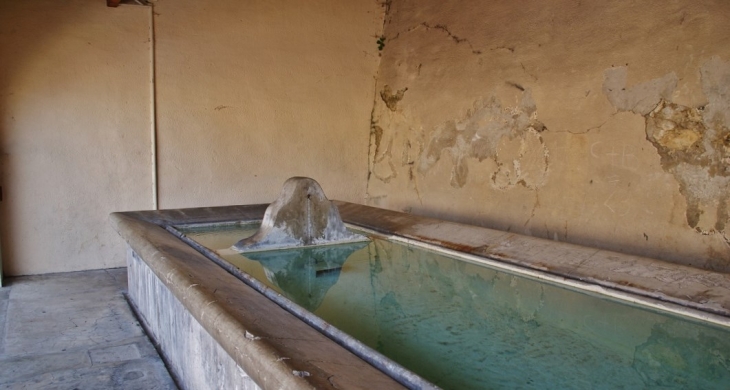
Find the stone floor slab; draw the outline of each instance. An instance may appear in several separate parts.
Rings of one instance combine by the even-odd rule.
[[[122,294],[126,289],[126,268],[10,278],[6,287],[0,288],[0,389],[175,389],[176,387],[159,356],[137,321]]]

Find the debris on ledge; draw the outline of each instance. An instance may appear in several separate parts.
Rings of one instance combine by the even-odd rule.
[[[267,208],[260,229],[252,236],[241,240],[230,248],[238,253],[338,244],[368,241],[367,237],[347,231],[336,206],[329,201],[318,183],[314,179],[303,177],[292,177],[285,182],[278,198]]]

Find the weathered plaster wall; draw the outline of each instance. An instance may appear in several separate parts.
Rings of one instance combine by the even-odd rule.
[[[149,10],[143,7],[107,8],[103,1],[75,0],[62,1],[34,0],[16,2],[4,1],[0,3],[0,135],[2,200],[0,204],[0,222],[4,272],[10,275],[42,273],[120,266],[124,264],[124,246],[108,222],[108,213],[119,210],[151,208],[149,81]]]
[[[330,197],[359,202],[364,195],[370,204],[717,269],[730,270],[728,222],[730,45],[725,42],[730,28],[724,20],[730,9],[726,1],[619,2],[540,1],[507,2],[397,0],[390,3],[380,53],[376,41],[381,30],[383,9],[378,2],[219,1],[205,2],[159,0],[155,7],[158,142],[160,206],[165,208],[262,202],[273,200],[285,178],[298,174],[316,177]],[[95,1],[31,1],[0,4],[0,130],[2,146],[2,236],[5,273],[21,274],[119,266],[124,254],[105,220],[109,211],[151,208],[149,8],[133,6],[108,9]],[[379,72],[374,95],[372,76]]]
[[[382,59],[376,89],[378,93],[372,115],[367,202],[373,205],[472,223],[515,232],[649,256],[712,269],[730,271],[730,234],[728,205],[730,190],[730,45],[726,39],[730,34],[730,2],[715,0],[696,1],[584,2],[574,0],[502,2],[398,0],[390,2],[383,36]]]
[[[375,38],[382,29],[383,7],[376,1],[225,0],[213,2],[160,0],[155,4],[156,15],[160,208],[271,202],[287,178],[298,175],[316,178],[330,197],[361,202],[365,192],[369,122],[374,93],[374,78],[379,61]]]

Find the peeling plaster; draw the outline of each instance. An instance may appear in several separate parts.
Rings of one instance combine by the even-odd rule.
[[[608,69],[605,73],[603,92],[618,111],[631,111],[644,116],[646,137],[656,149],[660,157],[662,168],[673,175],[680,185],[680,191],[687,203],[686,214],[687,225],[703,235],[720,233],[726,238],[725,229],[729,220],[728,205],[730,192],[730,64],[715,56],[700,68],[703,91],[708,102],[705,106],[689,107],[673,103],[670,99],[677,85],[677,77],[673,72],[659,78],[627,88],[625,87],[627,71],[625,67]]]
[[[463,119],[447,121],[433,129],[431,133],[426,135],[427,143],[419,158],[418,172],[424,175],[440,160],[444,150],[450,154],[453,164],[450,185],[456,188],[461,188],[466,184],[469,172],[468,159],[476,159],[480,162],[486,159],[492,159],[497,165],[497,169],[491,174],[495,189],[507,189],[519,184],[529,188],[536,188],[544,184],[547,174],[548,152],[540,134],[546,128],[537,118],[537,110],[529,89],[523,91],[520,103],[515,107],[503,107],[496,97],[476,102]],[[517,143],[512,152],[499,153],[500,147],[509,149],[509,144],[513,139]]]
[[[509,153],[497,153],[495,158],[498,168],[492,175],[492,185],[499,189],[506,190],[518,185],[531,189],[536,190],[545,184],[548,175],[549,153],[540,134],[533,128],[529,128],[522,137],[507,141],[519,145],[516,151]]]
[[[676,87],[678,82],[677,75],[673,72],[666,75],[660,78],[655,79],[631,87],[627,87],[627,82],[628,68],[624,66],[607,69],[604,74],[603,92],[614,107],[622,111],[630,111],[642,115],[646,115],[654,109],[661,99],[669,100]]]
[[[717,170],[730,166],[729,155],[716,153],[730,143],[712,117],[730,115],[730,104],[722,103],[711,116],[711,94],[719,103],[728,84],[727,74],[720,71],[730,59],[728,47],[714,38],[726,35],[727,25],[715,5],[683,0],[670,6],[615,4],[598,13],[569,1],[525,10],[506,3],[486,5],[475,1],[461,8],[441,2],[394,2],[383,35],[388,38],[377,80],[373,124],[383,128],[376,164],[374,135],[371,140],[368,203],[384,207],[551,238],[593,246],[728,272],[730,261],[729,201],[719,193],[730,193]],[[524,91],[529,89],[539,110],[537,118],[550,129],[500,132],[514,120],[498,113],[484,123],[497,128],[491,138],[476,140],[456,125],[478,122],[470,111],[489,111],[491,96],[496,96],[499,109],[520,107]],[[393,96],[399,88],[410,87],[393,112],[379,95],[387,83]],[[714,148],[715,161],[704,158],[708,139]],[[505,23],[482,24],[485,13]],[[636,15],[642,11],[650,11],[638,25]],[[384,156],[392,140],[391,157]],[[484,143],[484,154],[474,145]],[[730,117],[717,121],[730,124]],[[672,112],[661,113],[660,105]],[[678,26],[686,13],[682,29]]]

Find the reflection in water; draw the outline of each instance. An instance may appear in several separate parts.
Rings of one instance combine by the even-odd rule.
[[[338,280],[342,266],[352,253],[366,246],[366,242],[350,244],[310,247],[288,250],[247,253],[245,257],[259,262],[263,267],[267,279],[276,286],[288,298],[309,311],[314,312],[321,304],[327,292]]]
[[[319,317],[444,389],[728,389],[730,381],[730,333],[727,329],[590,295],[396,243],[375,239],[362,249],[324,257],[314,254],[276,252],[254,254],[224,256],[226,260],[315,313]],[[250,233],[232,230],[213,234],[189,232],[189,236],[211,249],[225,248]]]
[[[673,321],[662,324],[657,324],[652,328],[650,337],[643,343],[636,347],[633,365],[634,369],[640,374],[644,383],[653,387],[682,389],[691,388],[699,389],[730,388],[730,354],[730,340],[726,337],[719,337],[711,332],[706,332],[690,323],[677,321]]]

